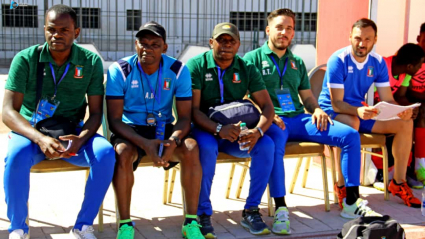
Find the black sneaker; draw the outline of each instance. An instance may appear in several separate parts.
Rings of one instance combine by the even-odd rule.
[[[216,239],[217,237],[214,232],[214,229],[211,222],[211,216],[204,214],[198,216],[199,218],[199,222],[201,226],[201,228],[200,229],[202,234],[205,238],[206,239]]]
[[[263,235],[270,234],[270,231],[266,224],[261,217],[262,216],[260,212],[258,207],[251,207],[248,211],[247,209],[243,210],[241,224],[244,228],[249,229],[250,233],[256,235]]]

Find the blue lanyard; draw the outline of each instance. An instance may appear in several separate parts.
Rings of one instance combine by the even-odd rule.
[[[226,71],[226,70],[221,71],[221,68],[218,66],[217,65],[218,75],[220,89],[221,101],[221,103],[224,103],[224,89],[223,78]]]
[[[69,69],[70,63],[68,63],[64,72],[62,76],[58,82],[56,82],[55,72],[54,71],[53,67],[51,63],[49,63],[49,65],[51,69],[51,71],[53,78],[55,86],[55,91],[53,97],[54,98],[56,97],[57,91],[57,87],[61,82],[63,80]]]
[[[280,70],[279,66],[275,60],[272,54],[270,56],[275,65],[279,75],[280,79],[280,88],[282,91],[283,87],[283,77],[285,74],[287,67],[288,57],[285,59],[284,68],[282,72],[280,72]]]
[[[162,78],[162,68],[160,63],[159,68],[159,69],[157,81],[157,87],[158,95],[156,95],[154,89],[150,83],[150,82],[146,74],[143,70],[140,64],[140,62],[138,62],[138,66],[143,76],[145,76],[147,80],[149,87],[151,91],[154,96],[155,100],[160,104],[161,96],[161,91],[160,86],[162,85],[160,82]],[[143,81],[143,77],[142,77],[142,81]],[[143,84],[143,82],[141,83]]]

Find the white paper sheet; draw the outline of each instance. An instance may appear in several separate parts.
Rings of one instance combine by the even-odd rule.
[[[380,121],[386,121],[388,120],[401,119],[396,115],[410,108],[414,108],[418,107],[422,104],[420,103],[416,103],[408,106],[404,106],[396,105],[385,102],[380,102],[373,107],[373,108],[378,110],[378,115],[372,119]]]

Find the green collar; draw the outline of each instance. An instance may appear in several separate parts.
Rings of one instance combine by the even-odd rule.
[[[207,62],[207,69],[216,68],[217,66],[213,57],[212,50],[208,51],[206,56]],[[232,64],[227,70],[234,68],[238,70],[240,69],[239,62],[238,60],[239,56],[235,55],[234,59],[233,60]]]
[[[268,41],[266,41],[262,47],[262,49],[261,47],[263,53],[267,55],[274,54],[277,58],[277,54],[270,49],[268,45]],[[292,57],[293,54],[292,53],[289,48],[287,48],[285,53],[283,57]]]
[[[49,51],[47,41],[44,45],[42,50],[40,54],[40,58],[39,61],[42,62],[48,62],[54,64],[52,65],[56,65]],[[78,51],[77,47],[74,43],[71,49],[71,55],[65,63],[66,65],[69,61],[70,62],[75,65],[78,65]]]

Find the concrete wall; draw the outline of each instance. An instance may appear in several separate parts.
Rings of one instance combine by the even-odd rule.
[[[317,65],[326,63],[331,54],[335,51],[349,44],[349,34],[352,25],[358,18],[368,17],[376,22],[378,29],[378,41],[374,50],[379,54],[383,56],[393,55],[402,45],[409,42],[416,43],[416,38],[419,33],[420,25],[425,22],[425,13],[424,15],[425,4],[425,0],[319,0],[318,5],[318,21],[317,42],[316,46],[317,52]]]
[[[353,23],[360,18],[369,16],[369,0],[318,0],[318,15],[317,38],[316,46],[317,52],[317,58],[316,63],[318,65],[326,63],[331,54],[343,47],[349,45],[349,34]]]

